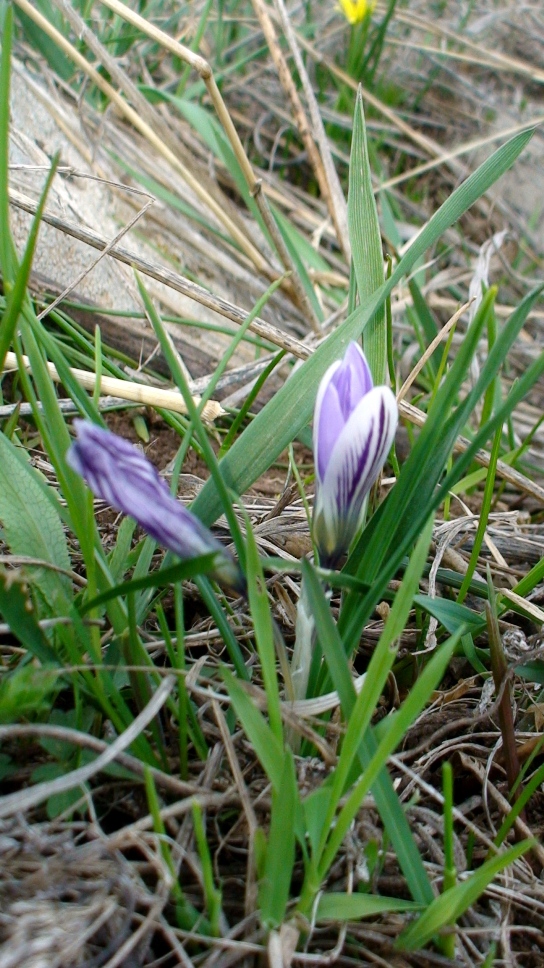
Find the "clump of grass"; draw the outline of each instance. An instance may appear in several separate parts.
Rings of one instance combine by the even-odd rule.
[[[315,252],[293,220],[252,197],[259,189],[227,112],[214,119],[202,98],[202,84],[212,85],[200,63],[200,82],[192,85],[184,67],[175,89],[145,90],[148,105],[159,99],[197,128],[261,230],[257,247],[227,218],[205,228],[255,265],[266,284],[196,401],[158,305],[138,274],[139,295],[186,416],[167,415],[175,440],[171,485],[174,495],[189,449],[196,449],[209,477],[190,507],[202,522],[232,542],[248,591],[235,598],[216,584],[210,555],[178,561],[126,517],[105,534],[90,491],[66,459],[72,428],[59,403],[48,360],[78,413],[102,427],[101,374],[108,371],[124,377],[98,332],[91,339],[62,319],[40,319],[28,289],[38,226],[57,164],[52,165],[22,259],[12,243],[8,213],[8,134],[12,12],[8,7],[3,21],[0,110],[0,264],[4,290],[0,358],[15,353],[20,391],[31,408],[31,432],[13,408],[0,433],[0,520],[5,553],[0,572],[0,611],[8,638],[0,688],[0,737],[12,741],[0,764],[15,789],[0,798],[0,819],[25,811],[31,823],[54,817],[90,841],[94,831],[133,861],[133,875],[158,884],[148,927],[140,910],[127,910],[136,945],[145,940],[140,963],[149,964],[164,950],[198,960],[229,936],[260,954],[283,942],[316,954],[348,921],[360,959],[367,943],[358,922],[372,918],[380,957],[431,946],[450,959],[470,948],[464,922],[487,892],[499,896],[506,867],[524,899],[542,894],[525,858],[541,865],[541,852],[522,813],[541,779],[541,768],[523,780],[512,772],[515,726],[501,637],[506,619],[524,629],[543,614],[529,598],[544,575],[541,561],[505,587],[504,570],[489,527],[504,479],[538,489],[523,473],[523,448],[504,431],[543,375],[544,357],[538,356],[513,383],[507,377],[510,354],[544,287],[533,287],[498,326],[495,288],[488,289],[457,344],[451,336],[442,351],[434,317],[421,287],[424,259],[521,154],[530,137],[525,131],[507,142],[454,190],[403,251],[398,238],[389,273],[384,273],[379,219],[372,186],[371,155],[360,94],[356,99],[346,213],[352,264],[342,266],[350,297],[343,313],[337,266],[342,244]],[[319,382],[350,341],[362,339],[375,382],[396,381],[398,362],[390,295],[408,278],[413,304],[403,326],[414,325],[424,358],[402,387],[415,395],[399,412],[419,427],[402,459],[391,455],[394,478],[372,494],[346,558],[327,570],[305,555],[272,555],[263,530],[310,483],[299,474],[286,499],[253,506],[245,496],[297,438],[306,443]],[[471,764],[460,741],[456,759],[442,748],[443,788],[404,764],[418,748],[420,723],[432,722],[433,703],[449,704],[459,665],[477,681],[495,680],[512,810],[498,831],[466,819],[460,787]],[[320,342],[291,340],[266,362],[266,377],[272,376],[288,348],[304,360],[255,414],[253,389],[219,429],[203,421],[204,412],[240,345],[282,287],[309,331],[321,336],[327,308],[337,318]],[[124,56],[132,47],[131,24],[158,71],[164,37],[119,5],[115,17],[103,17],[100,41]],[[439,567],[448,547],[441,532],[456,494],[478,502],[479,517],[468,562],[451,554],[449,568]],[[250,42],[225,5],[216,21],[206,4],[195,36],[212,29],[225,85],[232,49]],[[305,695],[296,697],[289,672],[297,594],[306,613],[309,652]],[[391,2],[358,72],[377,73],[387,27],[396,7]],[[24,434],[36,434],[48,463],[49,480],[28,460]],[[521,683],[543,682],[539,658],[514,666]],[[86,394],[71,366],[75,353],[94,375],[94,387]],[[498,567],[486,584],[479,575],[486,541]],[[60,54],[47,42],[48,57],[60,75],[70,48]],[[487,935],[476,950],[481,963],[494,954]],[[41,742],[39,755],[16,743],[26,735]],[[307,493],[297,523],[309,536]],[[24,789],[18,769],[32,761],[32,780]],[[364,645],[380,618],[371,655]],[[184,65],[194,63],[195,50],[180,57]],[[384,205],[392,234],[396,214]],[[503,844],[515,823],[516,843]]]

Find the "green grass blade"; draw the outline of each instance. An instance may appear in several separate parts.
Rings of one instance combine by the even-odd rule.
[[[9,216],[9,195],[8,186],[9,152],[10,100],[10,84],[13,17],[13,10],[12,5],[8,4],[3,17],[2,52],[0,67],[0,271],[3,277],[4,285],[4,294],[8,292],[15,269],[14,263],[15,255],[10,229]]]
[[[494,843],[498,847],[503,843],[510,830],[514,824],[517,818],[522,812],[532,796],[541,786],[544,781],[544,765],[541,765],[522,789],[518,796],[511,805],[509,810],[495,838]]]
[[[1,320],[0,329],[0,373],[3,372],[6,355],[9,350],[26,295],[28,282],[30,275],[42,214],[48,194],[58,166],[59,156],[57,152],[54,158],[31,225],[22,260],[18,268],[12,288],[10,287],[6,301],[6,308]]]
[[[281,785],[283,772],[283,749],[264,717],[246,691],[227,668],[223,666],[222,675],[227,689],[237,715],[251,744],[267,775],[274,789],[278,791]]]
[[[427,904],[434,896],[418,850],[412,835],[402,807],[386,770],[382,770],[376,778],[372,790],[379,813],[395,850],[400,865],[414,900]],[[339,695],[344,718],[349,722],[356,703],[356,694],[351,677],[343,643],[331,616],[329,607],[316,577],[312,571],[308,570],[307,585],[319,639],[326,652],[327,661],[334,687]],[[357,756],[365,770],[377,749],[377,743],[370,729],[358,746]],[[305,899],[311,909],[314,889],[310,887],[310,896]]]
[[[296,813],[299,798],[294,760],[292,753],[288,749],[283,756],[283,769],[279,788],[272,796],[271,819],[263,873],[259,888],[259,905],[261,912],[261,921],[267,927],[276,927],[283,921],[289,897],[295,857],[295,841]]]
[[[468,592],[473,577],[477,567],[481,549],[485,536],[494,495],[497,463],[500,453],[502,437],[502,426],[497,428],[491,450],[490,459],[479,516],[477,530],[474,540],[466,573],[457,598],[458,603],[462,604]]]
[[[161,587],[195,577],[197,575],[204,574],[212,569],[216,554],[209,554],[182,561],[168,568],[158,570],[141,578],[134,579],[114,586],[92,599],[85,602],[80,609],[82,615],[113,599],[130,594],[142,589]]]
[[[437,897],[417,920],[402,932],[395,945],[399,950],[412,951],[424,946],[443,928],[451,924],[455,924],[461,916],[482,894],[495,875],[517,860],[531,847],[532,841],[525,840],[499,855],[487,861],[466,880]]]
[[[199,411],[194,402],[178,358],[170,337],[138,274],[135,275],[140,293],[150,320],[173,378],[184,400],[193,427],[197,436],[217,491],[221,498],[222,507],[227,519],[240,561],[243,569],[245,557],[245,551],[238,524],[228,492],[228,488],[201,420]]]
[[[354,921],[373,916],[394,912],[419,911],[423,905],[397,898],[378,896],[358,893],[346,894],[338,892],[323,893],[319,899],[315,916],[316,922],[331,921]]]
[[[360,87],[357,93],[354,117],[349,179],[348,206],[348,221],[353,263],[360,299],[370,296],[384,284],[383,254],[378,216],[371,177],[362,93]],[[363,332],[363,346],[375,385],[385,384],[387,364],[387,345],[385,309],[382,304]]]
[[[358,811],[363,800],[384,768],[388,757],[402,740],[408,730],[427,703],[431,694],[441,680],[460,637],[459,633],[438,648],[422,671],[417,681],[400,708],[393,718],[388,730],[381,740],[377,749],[365,769],[361,779],[348,797],[337,819],[319,865],[320,876],[324,877],[335,857]]]
[[[375,710],[380,696],[396,656],[398,642],[403,631],[424,568],[432,534],[432,518],[428,523],[421,535],[410,561],[401,586],[397,593],[378,644],[372,656],[363,686],[358,696],[348,723],[338,763],[332,777],[332,785],[329,805],[324,821],[319,853],[323,849],[341,797],[344,793],[353,762],[356,758],[359,738],[365,734]],[[330,650],[324,650],[324,655],[328,655]]]
[[[255,540],[249,519],[246,515],[247,555],[247,579],[250,610],[253,621],[256,642],[267,700],[270,727],[278,743],[283,744],[283,730],[280,705],[279,689],[276,668],[273,626],[266,586]]]
[[[202,599],[217,627],[237,675],[239,679],[249,682],[251,677],[247,667],[239,644],[232,630],[225,613],[212,587],[210,580],[203,575],[196,577],[195,581]]]

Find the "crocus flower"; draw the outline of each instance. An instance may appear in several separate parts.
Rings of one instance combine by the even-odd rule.
[[[376,0],[340,0],[340,6],[348,22],[353,25],[363,20],[367,14],[371,13],[376,5]]]
[[[227,551],[205,526],[171,494],[166,483],[159,475],[155,468],[139,449],[128,441],[87,421],[75,419],[74,426],[78,435],[66,454],[68,464],[85,479],[92,492],[116,510],[131,516],[159,544],[184,560],[203,555],[215,554],[212,575],[232,588],[243,590],[244,582],[237,564]]]
[[[319,551],[321,564],[332,568],[348,549],[359,528],[365,498],[383,467],[394,438],[398,419],[398,411],[395,396],[387,386],[374,386],[366,359],[358,344],[352,342],[348,347],[343,360],[334,362],[322,378],[315,406],[313,436],[316,473],[316,493],[313,522],[314,537]]]

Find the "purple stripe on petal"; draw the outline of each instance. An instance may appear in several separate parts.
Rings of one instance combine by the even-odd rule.
[[[78,435],[66,455],[68,464],[85,479],[93,493],[115,509],[133,517],[142,528],[161,545],[183,559],[209,554],[216,554],[215,574],[234,587],[241,587],[241,576],[237,565],[228,553],[201,522],[173,496],[155,468],[139,450],[129,442],[87,421],[75,420],[74,425]]]
[[[314,535],[323,560],[336,561],[348,548],[357,530],[365,497],[375,481],[385,461],[394,437],[397,423],[397,408],[394,396],[388,387],[376,387],[367,393],[350,415],[333,449],[323,480],[318,480],[314,520]]]

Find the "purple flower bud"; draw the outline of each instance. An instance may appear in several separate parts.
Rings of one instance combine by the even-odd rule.
[[[237,564],[227,551],[205,526],[170,493],[167,485],[147,458],[130,442],[87,421],[74,419],[73,425],[78,435],[66,454],[67,463],[85,479],[92,492],[115,509],[133,517],[142,528],[162,546],[184,560],[207,554],[216,554],[212,575],[231,587],[243,590],[243,579]]]
[[[327,370],[320,383],[315,407],[313,436],[316,473],[316,493],[313,521],[313,530],[322,565],[332,568],[347,551],[359,528],[364,500],[383,467],[395,435],[398,418],[396,399],[391,389],[385,386],[374,387],[366,358],[357,343],[351,342],[342,361],[337,361]]]

